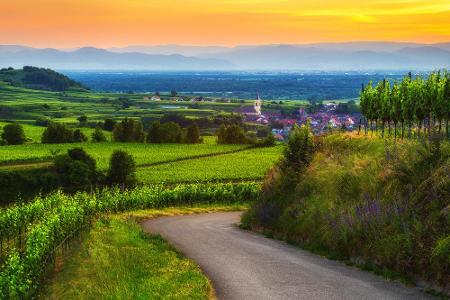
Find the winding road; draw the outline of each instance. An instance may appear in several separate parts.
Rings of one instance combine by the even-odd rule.
[[[240,213],[232,212],[169,217],[164,217],[143,222],[142,227],[148,232],[160,234],[181,252],[198,263],[202,269],[212,282],[217,298],[221,300],[236,299],[242,300],[255,299],[369,299],[427,299],[431,297],[416,288],[406,287],[398,283],[389,282],[372,274],[357,269],[336,261],[331,261],[276,240],[270,239],[254,233],[241,230],[235,225],[239,222]]]

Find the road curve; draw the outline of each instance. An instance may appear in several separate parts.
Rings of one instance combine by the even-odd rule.
[[[158,218],[146,221],[142,223],[143,228],[148,232],[160,234],[181,252],[198,263],[212,282],[218,299],[224,300],[271,299],[427,299],[431,297],[415,288],[406,287],[398,283],[388,282],[379,277],[335,261],[331,261],[276,240],[269,239],[257,234],[241,230],[236,225],[239,221],[240,213],[218,213]]]

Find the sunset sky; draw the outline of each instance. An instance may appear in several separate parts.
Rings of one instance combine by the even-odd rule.
[[[40,47],[73,47],[90,45],[100,47],[165,44],[169,43],[199,45],[224,45],[278,43],[298,43],[370,40],[423,42],[428,43],[450,41],[450,0],[444,0],[257,0],[98,0],[23,0],[3,1],[0,6],[0,44],[22,44]]]

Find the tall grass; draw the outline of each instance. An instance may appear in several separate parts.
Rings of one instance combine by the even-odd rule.
[[[289,179],[275,170],[266,180],[262,199],[242,218],[245,226],[270,232],[277,237],[338,258],[354,260],[372,265],[379,269],[391,270],[401,274],[446,286],[450,281],[450,150],[448,142],[425,142],[409,141],[399,142],[344,135],[332,135],[322,139],[311,163],[296,179],[296,185],[288,190],[280,188],[280,183]]]

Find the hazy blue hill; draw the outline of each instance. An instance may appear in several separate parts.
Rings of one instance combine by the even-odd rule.
[[[430,70],[440,68],[445,68],[450,66],[450,52],[440,48],[428,46],[420,46],[396,48],[391,45],[390,49],[398,49],[394,52],[369,50],[368,44],[364,47],[360,46],[351,48],[348,46],[321,46],[317,45],[308,47],[304,46],[284,45],[269,45],[257,47],[232,50],[225,53],[206,55],[203,57],[214,57],[226,60],[244,69],[313,70],[425,70]]]
[[[121,53],[137,52],[141,53],[150,54],[163,54],[165,55],[178,54],[186,56],[197,56],[203,54],[209,54],[222,52],[230,50],[231,48],[219,46],[201,46],[179,45],[159,45],[155,46],[135,45],[124,47],[115,47],[107,49],[112,52]]]
[[[0,66],[21,67],[25,65],[35,65],[62,70],[125,70],[134,71],[141,70],[164,71],[208,71],[231,70],[265,70],[320,71],[425,71],[450,67],[450,43],[431,44],[383,42],[348,42],[346,43],[323,43],[299,45],[282,44],[278,45],[241,45],[236,47],[167,45],[157,46],[131,46],[122,48],[102,49],[87,47],[69,51],[63,51],[55,49],[37,49],[19,46],[0,46]]]
[[[62,51],[54,49],[26,49],[14,52],[1,53],[0,58],[0,66],[9,67],[7,66],[20,67],[27,65],[37,65],[50,68],[57,69],[88,70],[134,70],[138,69],[143,70],[203,70],[232,68],[231,64],[223,60],[212,58],[203,59],[203,58],[188,57],[176,54],[172,55],[152,55],[140,53],[115,53],[102,49],[87,47],[72,51]]]

